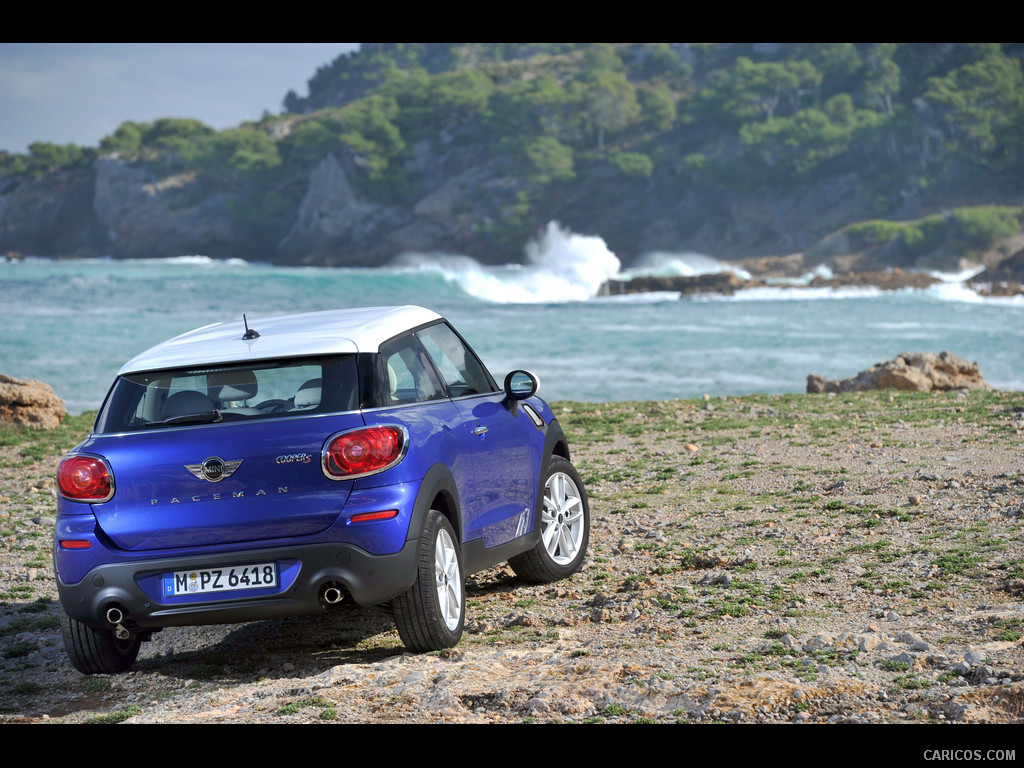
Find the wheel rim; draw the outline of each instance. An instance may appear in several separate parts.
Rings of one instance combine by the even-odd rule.
[[[439,608],[445,625],[449,631],[455,631],[460,624],[462,608],[462,584],[456,548],[447,530],[440,529],[435,542],[435,584]]]
[[[559,565],[567,565],[574,561],[580,550],[585,530],[584,508],[581,494],[574,481],[568,474],[557,472],[549,478],[545,492],[541,523],[541,534],[545,549],[554,562]]]

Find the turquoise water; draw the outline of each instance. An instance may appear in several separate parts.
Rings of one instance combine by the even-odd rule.
[[[485,268],[464,257],[406,257],[393,267],[374,269],[287,268],[241,262],[216,262],[203,257],[125,262],[30,260],[0,263],[0,373],[50,382],[73,412],[98,407],[122,362],[167,337],[208,323],[285,312],[406,303],[422,304],[446,315],[476,349],[497,378],[514,367],[528,367],[541,377],[543,394],[550,399],[611,400],[664,399],[763,393],[804,392],[808,373],[844,378],[903,351],[952,352],[978,362],[987,381],[1001,389],[1024,390],[1024,300],[981,298],[952,282],[921,292],[772,288],[743,292],[738,296],[677,300],[676,296],[649,295],[626,299],[593,297],[600,283],[620,268],[599,238],[584,238],[561,232],[536,245],[528,267]],[[688,262],[706,270],[709,260],[678,258],[670,269],[686,272]]]

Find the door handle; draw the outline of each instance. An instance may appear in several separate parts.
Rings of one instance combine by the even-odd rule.
[[[485,434],[489,429],[487,426],[479,425],[473,430],[474,434],[479,436]]]

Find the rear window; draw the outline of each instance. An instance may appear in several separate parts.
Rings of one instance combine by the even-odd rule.
[[[309,414],[347,411],[357,409],[358,393],[355,356],[250,362],[245,364],[216,365],[128,374],[117,379],[97,420],[96,432],[111,433],[207,423],[269,419]]]

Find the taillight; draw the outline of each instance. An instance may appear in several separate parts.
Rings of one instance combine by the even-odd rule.
[[[98,457],[76,454],[67,456],[60,462],[57,473],[58,487],[62,496],[70,500],[92,502],[106,502],[112,497],[114,488],[112,475],[105,461]]]
[[[408,442],[406,429],[395,425],[384,425],[362,428],[340,433],[329,438],[322,452],[322,468],[327,477],[335,480],[350,479],[381,472],[399,463],[405,454]]]

